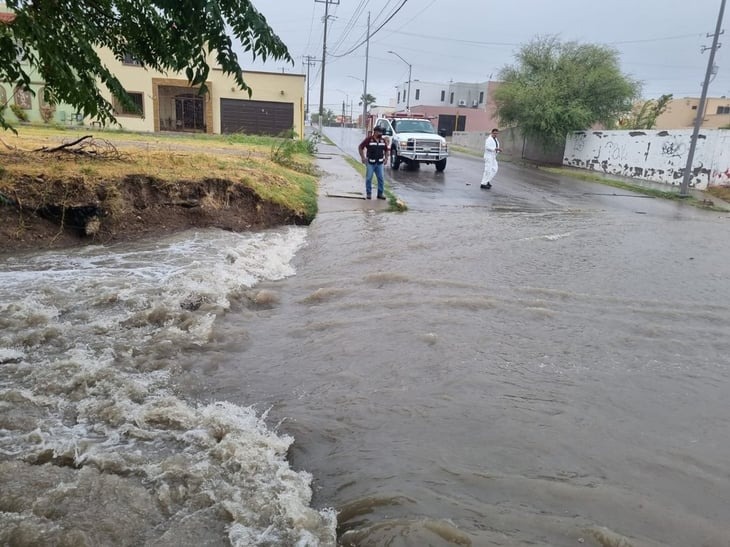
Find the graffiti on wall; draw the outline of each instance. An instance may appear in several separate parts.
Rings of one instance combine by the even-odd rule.
[[[660,131],[635,131],[575,132],[567,137],[563,164],[591,170],[600,170],[607,174],[653,181],[674,185],[680,184],[683,180],[690,147],[692,130]],[[703,189],[712,184],[730,184],[730,130],[706,130],[698,137],[689,185]]]
[[[675,140],[673,141],[666,141],[662,143],[662,155],[674,158],[680,158],[684,155],[685,149],[685,143]]]
[[[585,147],[586,139],[586,135],[583,131],[578,133],[576,133],[574,143],[574,149],[578,152],[582,152]]]
[[[605,152],[606,160],[610,162],[614,162],[625,161],[627,157],[627,145],[611,140],[613,141],[608,141],[605,145]]]

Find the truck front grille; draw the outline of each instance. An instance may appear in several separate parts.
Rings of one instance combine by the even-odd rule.
[[[441,148],[440,147],[440,141],[436,140],[416,139],[415,141],[409,140],[407,144],[407,149],[412,151],[424,153],[435,152],[439,152]]]

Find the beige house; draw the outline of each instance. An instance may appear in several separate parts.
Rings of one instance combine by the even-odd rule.
[[[246,91],[240,90],[232,78],[224,74],[212,57],[208,59],[211,69],[207,83],[207,94],[200,96],[198,87],[192,88],[183,74],[165,74],[142,67],[132,56],[119,62],[109,50],[99,50],[99,57],[118,78],[138,108],[139,112],[126,109],[104,89],[105,96],[115,107],[119,127],[132,131],[153,132],[164,131],[214,133],[237,133],[277,135],[290,130],[303,139],[305,78],[304,74],[290,74],[274,72],[244,71],[244,80],[253,90],[250,98]]]
[[[671,99],[665,112],[657,118],[655,128],[660,130],[669,129],[689,128],[694,126],[700,100],[699,98]],[[723,97],[717,98],[706,98],[702,127],[708,129],[716,129],[730,126],[730,99]]]

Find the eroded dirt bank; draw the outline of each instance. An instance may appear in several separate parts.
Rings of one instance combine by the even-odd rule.
[[[71,147],[49,152],[47,147],[31,150],[15,147],[0,154],[0,254],[35,249],[49,249],[97,243],[104,244],[158,236],[185,229],[214,227],[234,231],[256,230],[283,224],[306,224],[312,221],[312,212],[262,198],[255,188],[279,189],[279,195],[307,193],[281,166],[273,164],[259,153],[243,148],[233,148],[215,153],[206,146],[196,153],[167,146],[166,150],[124,151],[102,140],[103,146]],[[101,142],[86,137],[81,144]]]
[[[111,243],[158,235],[195,227],[214,227],[235,231],[259,229],[277,225],[309,222],[305,218],[280,206],[261,200],[252,190],[232,181],[219,179],[205,180],[201,182],[182,181],[170,183],[142,177],[130,176],[118,181],[105,182],[92,187],[79,180],[26,180],[17,185],[12,193],[2,194],[0,208],[0,239],[2,252],[44,248],[55,248],[97,243]]]

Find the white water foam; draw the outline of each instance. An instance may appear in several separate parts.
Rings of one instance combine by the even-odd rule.
[[[56,543],[72,530],[93,544],[113,543],[114,534],[124,533],[124,516],[150,504],[136,534],[139,541],[172,544],[210,541],[223,528],[231,545],[334,545],[336,519],[332,511],[311,509],[311,475],[291,470],[285,456],[294,439],[271,431],[253,409],[222,402],[202,406],[181,399],[170,389],[175,352],[188,344],[206,344],[216,317],[230,307],[230,296],[263,280],[276,280],[295,273],[291,263],[296,252],[305,242],[305,228],[242,235],[216,231],[184,234],[163,242],[123,248],[88,248],[66,253],[41,253],[0,261],[0,409],[0,482],[3,491],[15,495],[17,510],[0,513],[0,544],[19,534]],[[21,502],[25,491],[35,505],[48,500],[70,506],[84,498],[83,509],[54,518],[38,520]],[[99,499],[97,505],[118,514],[119,530],[95,526],[95,496],[104,496],[109,475],[115,478],[113,501]],[[60,484],[45,489],[33,484],[40,466]]]

